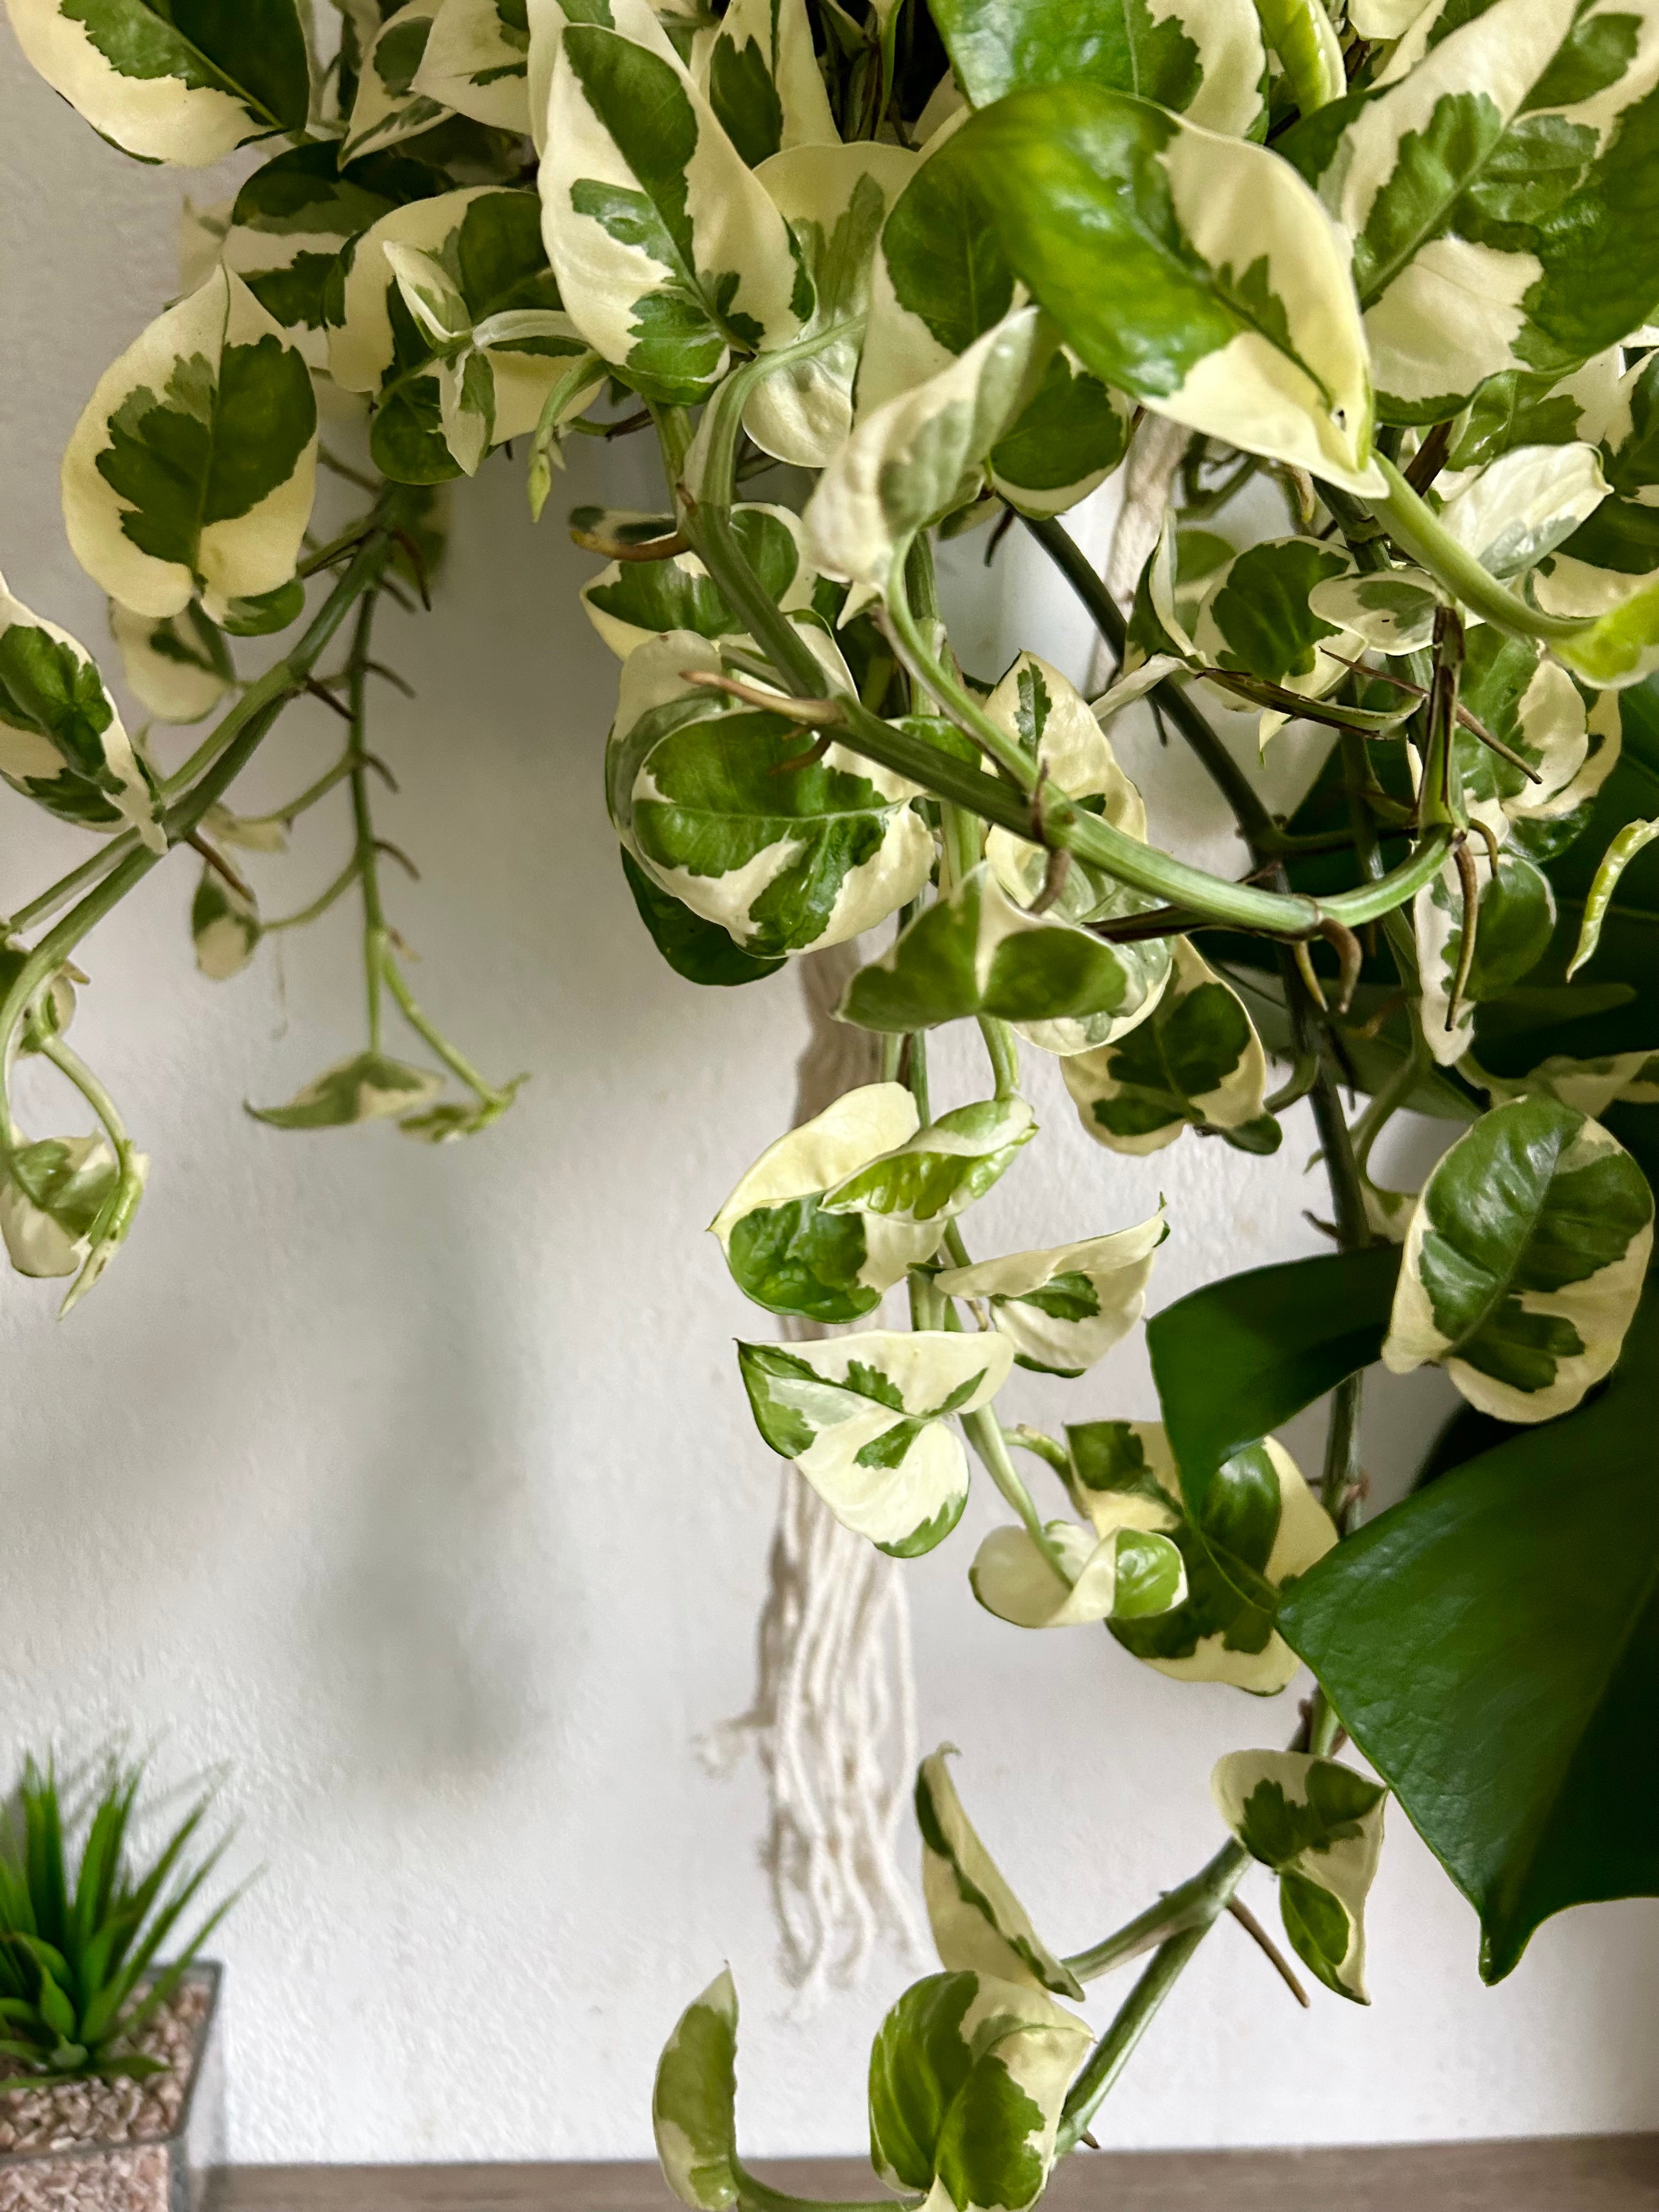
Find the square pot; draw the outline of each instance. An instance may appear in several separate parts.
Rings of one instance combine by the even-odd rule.
[[[143,2081],[77,2081],[0,2094],[0,2212],[204,2212],[214,2179],[224,2164],[223,2057],[217,2027],[222,1967],[206,1961],[188,1968],[173,1998],[139,2035],[137,2049],[173,2060],[173,2071]]]

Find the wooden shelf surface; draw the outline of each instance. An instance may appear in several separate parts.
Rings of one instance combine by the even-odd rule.
[[[1082,2154],[1066,2163],[1044,2201],[1048,2212],[1659,2212],[1659,2134],[1295,2149]],[[672,2202],[653,2164],[569,2162],[385,2166],[240,2166],[227,2170],[219,2212],[663,2212]],[[857,2198],[879,2195],[866,2165],[853,2159],[757,2163],[760,2177],[803,2197]]]

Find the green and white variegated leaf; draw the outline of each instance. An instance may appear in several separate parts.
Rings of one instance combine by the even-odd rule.
[[[1364,39],[1382,42],[1402,37],[1431,3],[1433,0],[1350,0],[1346,11],[1350,27]]]
[[[597,632],[613,653],[623,661],[649,638],[672,630],[688,631],[712,639],[732,635],[743,627],[696,554],[684,551],[660,561],[614,561],[583,586],[580,597]],[[750,503],[732,509],[732,532],[774,604],[787,614],[810,607],[816,577],[801,554],[799,519],[792,510],[781,507]]]
[[[342,172],[336,142],[295,148],[256,171],[238,192],[222,244],[222,257],[301,349],[314,371],[328,368],[330,319],[338,320],[345,252],[351,240],[398,206],[436,194],[444,185],[441,173],[401,155],[370,155]]]
[[[1479,1409],[1507,1421],[1534,1424],[1569,1410],[1613,1366],[1637,1303],[1652,1243],[1653,1199],[1641,1170],[1605,1128],[1555,1098],[1532,1097],[1495,1107],[1455,1143],[1428,1177],[1407,1234],[1382,1362],[1398,1374],[1429,1362],[1442,1364],[1462,1395]]]
[[[198,971],[210,981],[226,981],[248,967],[259,942],[261,927],[256,902],[210,867],[205,866],[191,904],[191,926]]]
[[[1310,594],[1322,586],[1346,574],[1353,564],[1344,552],[1314,538],[1299,537],[1263,541],[1225,564],[1206,591],[1194,625],[1194,641],[1200,660],[1209,665],[1251,675],[1310,698],[1321,698],[1351,672],[1337,653],[1352,660],[1361,649],[1358,636],[1336,628],[1310,605]],[[1206,694],[1240,711],[1255,711],[1255,702],[1243,700],[1217,683]],[[1332,651],[1321,649],[1329,639]]]
[[[770,1310],[833,1324],[857,1319],[872,1310],[886,1291],[935,1252],[945,1230],[945,1213],[919,1223],[869,1209],[827,1212],[821,1204],[825,1192],[914,1136],[920,1124],[915,1103],[906,1086],[890,1081],[857,1087],[768,1148],[737,1186],[711,1224],[735,1280],[746,1295]]]
[[[545,240],[565,303],[587,343],[649,399],[681,404],[701,399],[726,368],[732,348],[761,352],[791,342],[812,313],[812,289],[787,225],[725,131],[645,0],[611,0],[611,29],[595,22],[569,22],[561,33],[550,94],[548,136],[539,172]]]
[[[640,718],[609,750],[612,818],[646,872],[693,912],[725,928],[744,950],[767,958],[841,942],[870,928],[920,892],[933,870],[934,847],[927,824],[912,805],[915,787],[836,745],[803,766],[800,724],[754,707],[732,710],[706,692],[690,708],[671,702]],[[679,670],[700,665],[687,656]]]
[[[241,817],[221,803],[209,806],[202,819],[202,829],[215,842],[266,854],[285,852],[288,848],[288,827],[282,818]]]
[[[447,283],[448,313],[465,318],[473,343],[483,348],[491,380],[490,441],[497,444],[535,430],[548,396],[584,349],[573,323],[562,316],[557,289],[542,246],[538,202],[526,191],[480,185],[400,206],[378,221],[356,240],[343,289],[343,321],[330,335],[330,370],[337,383],[376,400],[371,451],[383,471],[404,482],[439,482],[459,472],[443,434],[439,353],[447,343],[433,335],[442,312],[434,304],[430,320],[412,312],[405,281],[419,298],[418,270],[437,284],[429,263]],[[572,400],[577,411],[592,395],[583,392]]]
[[[1365,649],[1392,657],[1422,650],[1431,644],[1437,614],[1446,601],[1446,593],[1427,573],[1407,565],[1378,572],[1360,572],[1336,575],[1314,585],[1308,600],[1312,613],[1325,622],[1351,633]]]
[[[1235,1455],[1221,1467],[1206,1495],[1203,1528],[1195,1529],[1185,1517],[1176,1465],[1161,1424],[1108,1420],[1068,1426],[1073,1494],[1102,1532],[1120,1525],[1126,1498],[1158,1509],[1147,1525],[1167,1534],[1182,1557],[1187,1577],[1186,1598],[1168,1613],[1153,1619],[1109,1622],[1115,1639],[1142,1662],[1177,1680],[1224,1682],[1257,1695],[1276,1695],[1294,1678],[1300,1662],[1275,1630],[1271,1612],[1245,1598],[1216,1565],[1212,1547],[1223,1547],[1241,1567],[1276,1590],[1306,1571],[1338,1541],[1336,1528],[1318,1503],[1288,1452],[1272,1437]]]
[[[1045,1524],[1046,1553],[1025,1527],[1009,1524],[995,1528],[982,1540],[969,1570],[970,1586],[977,1601],[993,1615],[1027,1630],[1090,1625],[1105,1620],[1139,1621],[1167,1614],[1184,1602],[1188,1589],[1181,1551],[1161,1528],[1162,1508],[1143,1499],[1124,1499],[1117,1508],[1116,1524],[1103,1533],[1059,1519]]]
[[[1177,422],[1372,497],[1382,487],[1370,453],[1372,409],[1367,354],[1349,273],[1347,244],[1291,164],[1261,147],[1197,129],[1152,104],[1085,82],[1072,82],[1016,93],[972,116],[927,165],[947,164],[974,198],[1006,264],[1049,313],[1085,368],[1103,384]]]
[[[1519,1079],[1503,1079],[1491,1075],[1470,1060],[1459,1071],[1487,1091],[1493,1106],[1534,1095],[1552,1097],[1592,1119],[1599,1119],[1608,1105],[1619,1101],[1655,1103],[1656,1077],[1659,1077],[1659,1054],[1642,1049],[1593,1059],[1575,1059],[1565,1055],[1552,1054]]]
[[[1547,584],[1539,592],[1540,602],[1552,611],[1593,613],[1596,617],[1589,629],[1555,645],[1558,657],[1592,689],[1621,690],[1643,681],[1659,668],[1659,572],[1637,580],[1559,556]]]
[[[266,1109],[246,1108],[252,1118],[277,1128],[292,1130],[338,1127],[392,1117],[428,1104],[442,1088],[442,1078],[371,1049],[337,1063],[300,1090],[287,1104]]]
[[[222,258],[234,204],[233,199],[197,205],[187,194],[181,202],[177,228],[179,286],[180,295],[195,291],[207,280]]]
[[[946,368],[1018,305],[1024,296],[985,218],[977,191],[950,157],[948,131],[905,185],[883,232],[872,275],[869,317],[856,394],[859,414],[867,415]],[[1076,356],[1061,348],[1052,355],[1018,414],[1009,418],[988,455],[991,484],[1024,513],[1058,514],[1087,495],[1121,459],[1127,441],[1131,404],[1086,372]]]
[[[1456,732],[1455,751],[1463,796],[1501,838],[1507,822],[1555,820],[1572,811],[1587,795],[1581,782],[1589,758],[1590,734],[1584,702],[1571,677],[1534,641],[1509,636],[1485,624],[1467,635],[1461,695],[1462,701],[1487,730],[1528,763],[1536,781],[1462,728]],[[1604,767],[1596,778],[1596,788],[1607,772]]]
[[[961,1805],[947,1765],[955,1746],[945,1745],[919,1764],[914,1803],[922,1845],[922,1886],[933,1942],[945,1970],[974,1972],[1081,2001],[1084,1990],[1071,1971],[1042,1940],[1030,1917],[990,1856]]]
[[[1027,87],[1085,80],[1150,100],[1207,130],[1238,137],[1259,135],[1266,127],[1267,58],[1254,0],[1179,0],[1179,5],[1147,5],[1146,0],[1104,0],[1104,4],[1081,12],[1065,0],[1027,0],[1012,6],[1005,0],[941,0],[934,12],[961,83],[976,108]]]
[[[1041,1990],[978,1972],[934,1974],[912,1985],[885,2016],[872,2046],[869,2081],[871,2156],[877,2171],[889,2187],[927,2196],[936,2212],[1023,2212],[1040,2197],[1048,2176],[1064,2097],[1090,2046],[1089,2029]]]
[[[1167,984],[1143,1021],[1107,1046],[1063,1059],[1060,1070],[1085,1127],[1097,1141],[1117,1152],[1144,1155],[1170,1144],[1188,1127],[1231,1131],[1262,1118],[1267,1070],[1264,1050],[1242,1002],[1183,937],[1172,943],[1172,967]]]
[[[1600,613],[1653,581],[1659,568],[1659,358],[1650,351],[1613,384],[1599,417],[1588,414],[1580,434],[1596,438],[1611,495],[1562,548],[1559,560],[1551,564],[1540,601],[1553,611]]]
[[[1161,1210],[1134,1227],[1042,1251],[1026,1252],[941,1273],[935,1279],[935,1288],[952,1297],[987,1300],[995,1326],[1011,1338],[1020,1366],[1068,1376],[1079,1376],[1126,1336],[1141,1317],[1154,1254],[1169,1232]]]
[[[1428,422],[1452,415],[1486,379],[1516,369],[1559,374],[1601,351],[1644,319],[1659,290],[1659,237],[1642,216],[1651,159],[1650,103],[1659,73],[1659,11],[1647,0],[1438,1],[1415,25],[1383,72],[1382,88],[1350,118],[1319,181],[1326,202],[1354,240],[1353,265],[1382,414],[1390,421]]]
[[[1017,739],[1055,787],[1082,801],[1097,801],[1100,818],[1126,835],[1144,842],[1147,819],[1139,792],[1121,768],[1095,712],[1063,673],[1034,654],[1022,653],[983,704],[985,712],[1007,735]],[[1048,858],[1046,849],[1000,828],[993,828],[986,841],[986,857],[1002,891],[1023,908],[1031,906],[1044,890]],[[1079,923],[1121,912],[1123,887],[1080,864],[1074,856],[1050,913]]]
[[[416,95],[489,126],[510,131],[528,132],[530,126],[527,62],[530,38],[526,0],[441,0],[410,88]]]
[[[866,415],[822,475],[803,516],[809,558],[822,573],[884,592],[897,552],[922,529],[972,499],[982,483],[986,458],[1036,392],[1055,343],[1053,328],[1036,307],[1014,309],[943,368]]]
[[[410,0],[385,19],[363,62],[341,156],[349,161],[421,134],[442,120],[450,110],[416,86],[436,16],[447,0]]]
[[[179,9],[162,0],[6,0],[12,27],[27,58],[51,86],[109,141],[140,159],[193,167],[211,164],[248,140],[306,127],[312,99],[307,32],[295,0],[238,0],[234,7]]]
[[[1604,501],[1608,490],[1597,448],[1581,442],[1514,447],[1489,464],[1448,501],[1439,519],[1447,532],[1493,575],[1506,580],[1524,572],[1565,543]]]
[[[289,583],[313,501],[316,460],[316,408],[305,358],[241,281],[222,267],[198,290],[160,316],[100,378],[64,454],[61,486],[67,532],[78,561],[111,596],[136,612],[157,617],[179,614],[199,592],[211,617],[222,620],[235,600],[258,599]]]
[[[950,1220],[979,1200],[1000,1179],[1021,1149],[1035,1137],[1037,1125],[1029,1103],[1016,1097],[975,1102],[951,1110],[844,1177],[825,1193],[822,1204],[826,1213],[867,1212],[915,1228]]]
[[[1614,836],[1599,863],[1586,897],[1578,936],[1565,974],[1568,980],[1593,957],[1598,945],[1605,917],[1623,872],[1638,854],[1659,836],[1659,817],[1630,822]]]
[[[981,862],[947,897],[935,902],[908,926],[886,952],[852,977],[839,1007],[840,1018],[873,1030],[899,1033],[981,1013],[1008,1019],[1042,1048],[1061,1052],[1087,1051],[1101,1036],[1121,1036],[1147,1018],[1170,973],[1170,953],[1164,940],[1119,945],[1107,943],[1066,921],[1030,915],[1006,896],[987,862]]]
[[[1413,901],[1413,918],[1422,986],[1420,1019],[1423,1037],[1439,1065],[1454,1065],[1471,1042],[1475,1005],[1499,996],[1530,971],[1547,949],[1556,919],[1555,896],[1548,878],[1524,853],[1503,848],[1494,872],[1483,843],[1474,846],[1479,896],[1474,962],[1456,1008],[1450,1002],[1463,945],[1462,891],[1458,871],[1450,860]]]
[[[1484,383],[1453,426],[1448,467],[1436,486],[1443,495],[1450,493],[1464,473],[1521,446],[1577,442],[1604,443],[1608,424],[1618,408],[1624,369],[1624,348],[1613,344],[1562,377],[1549,372],[1506,371]]]
[[[1224,1822],[1256,1859],[1278,1875],[1282,1920],[1293,1949],[1325,1986],[1358,2002],[1370,2002],[1364,1983],[1364,1904],[1376,1870],[1382,1841],[1386,1789],[1334,1760],[1309,1753],[1251,1750],[1231,1753],[1218,1761],[1212,1775],[1212,1796]]]
[[[757,387],[744,410],[744,428],[762,449],[798,466],[825,467],[853,428],[853,392],[863,344],[862,322],[869,304],[872,264],[884,222],[917,166],[918,155],[902,148],[863,141],[847,145],[797,144],[766,161],[756,174],[790,228],[814,288],[815,307],[803,337],[848,324],[847,332],[813,354],[777,368]]]
[[[993,1399],[1012,1366],[1012,1346],[1000,1335],[921,1331],[864,1333],[788,1346],[738,1344],[742,1374],[759,1431],[773,1450],[792,1460],[842,1523],[893,1556],[912,1558],[932,1549],[955,1528],[966,1500],[969,1476],[964,1445],[947,1424],[949,1415],[975,1412]]]
[[[724,2212],[736,2200],[735,2077],[738,2000],[729,1969],[725,1969],[682,2015],[659,2059],[654,2082],[652,2109],[654,2139],[664,2176],[675,2196],[695,2212]]]
[[[14,788],[65,821],[104,832],[133,827],[151,851],[167,849],[154,793],[94,661],[71,635],[33,613],[13,597],[0,576],[0,774]]]
[[[710,105],[732,144],[751,169],[782,151],[806,146],[835,147],[841,143],[816,53],[805,0],[732,0],[709,46],[706,88]]]
[[[77,1273],[90,1254],[92,1232],[116,1191],[119,1172],[106,1137],[93,1135],[20,1142],[7,1175],[0,1179],[0,1230],[12,1268],[28,1278],[57,1279]]]
[[[112,600],[109,609],[111,632],[122,656],[124,680],[143,707],[159,720],[173,724],[193,724],[210,714],[234,683],[234,670],[222,633],[197,605],[165,618],[139,615]]]

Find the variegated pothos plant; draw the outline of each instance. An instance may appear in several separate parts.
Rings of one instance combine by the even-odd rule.
[[[93,1284],[132,1225],[147,1166],[106,1088],[69,1042],[81,940],[182,843],[204,863],[190,910],[198,968],[221,980],[342,897],[362,902],[365,1048],[257,1118],[290,1131],[386,1118],[431,1141],[477,1133],[512,1103],[414,1001],[384,900],[368,715],[377,606],[428,595],[450,481],[521,465],[538,515],[570,435],[654,435],[665,465],[659,512],[575,511],[572,532],[601,562],[581,599],[622,670],[604,777],[628,885],[660,953],[690,983],[731,988],[875,931],[838,1012],[880,1038],[880,1071],[742,1171],[712,1224],[740,1290],[818,1335],[738,1347],[758,1430],[847,1526],[901,1559],[949,1538],[977,1457],[1011,1510],[967,1570],[979,1603],[1022,1629],[1093,1625],[1166,1677],[1279,1696],[1307,1662],[1316,1679],[1286,1747],[1237,1751],[1212,1777],[1227,1839],[1205,1868],[1092,1946],[1051,1949],[983,1847],[937,1753],[916,1784],[926,1896],[942,1969],[900,1996],[870,2062],[872,2160],[906,2202],[988,2212],[1030,2206],[1253,1860],[1273,1870],[1290,1947],[1328,1990],[1364,2002],[1364,1909],[1391,1792],[1480,1912],[1485,1975],[1509,1972],[1539,1920],[1571,1903],[1659,1888],[1659,1803],[1639,1744],[1659,1720],[1651,1403],[1659,1315],[1647,1291],[1659,1085],[1659,0],[6,0],[24,54],[107,143],[141,160],[203,168],[243,148],[240,187],[187,216],[182,291],[97,383],[63,463],[70,542],[108,596],[135,731],[84,647],[0,587],[0,775],[92,843],[78,867],[13,908],[0,936],[0,1072],[34,1054],[82,1095],[92,1133],[32,1136],[0,1109],[0,1231],[20,1272]],[[1330,1253],[1209,1285],[1147,1324],[1159,1420],[1085,1406],[1060,1438],[1011,1419],[1015,1367],[1079,1380],[1139,1322],[1173,1212],[1125,1224],[1107,1199],[1060,1247],[975,1259],[963,1218],[1037,1138],[1021,1055],[1054,1055],[1084,1130],[1109,1156],[1200,1138],[1266,1154],[1307,1098],[1331,1189]],[[1118,671],[1094,701],[1041,658],[969,672],[939,620],[934,539],[1018,519],[1083,599]],[[665,2172],[688,2205],[781,2212],[735,2146],[735,1992],[724,1973],[684,2013],[661,2060],[654,2111]],[[1175,726],[1233,806],[1249,871],[1234,881],[1164,850],[1112,741],[1115,717],[1139,700]],[[1467,1404],[1407,1499],[1361,1526],[1360,1391],[1376,1363],[1441,1366]],[[346,724],[334,767],[272,812],[236,812],[234,782],[289,702],[313,693]],[[1145,568],[1121,611],[1060,520],[1127,461]],[[249,881],[331,796],[352,814],[349,865],[307,902],[271,917]],[[1261,749],[1291,720],[1328,732],[1326,763],[1288,820],[1269,810],[1227,720],[1254,714]],[[1404,1109],[1437,1117],[1451,1140],[1418,1193],[1372,1179],[1378,1135]],[[960,1021],[984,1038],[984,1097],[931,1098],[928,1032]],[[1273,1432],[1328,1393],[1325,1463],[1310,1482]],[[1098,2035],[1078,2014],[1088,1982],[1143,1952],[1141,1978]],[[353,514],[315,519],[319,463]],[[1052,1518],[1018,1469],[1018,1449],[1058,1489]],[[386,1050],[388,1011],[425,1048],[412,1062]],[[238,666],[243,638],[281,640],[257,673]]]

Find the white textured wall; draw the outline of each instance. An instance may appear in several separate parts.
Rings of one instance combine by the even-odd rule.
[[[95,1298],[60,1330],[50,1287],[0,1282],[7,1419],[0,1476],[7,1744],[159,1735],[170,1771],[225,1759],[261,1881],[225,1933],[235,2154],[255,2160],[644,2155],[649,2069],[675,2010],[729,1956],[745,2000],[743,2130],[757,2151],[823,2153],[859,2144],[866,2039],[903,1969],[798,2021],[774,1970],[753,1772],[711,1781],[692,1741],[744,1704],[776,1474],[744,1411],[728,1340],[755,1323],[700,1226],[787,1114],[799,1025],[791,982],[698,994],[660,964],[631,914],[601,805],[599,764],[614,672],[573,601],[586,567],[550,519],[532,533],[515,471],[496,464],[463,501],[440,620],[386,629],[421,696],[376,734],[404,782],[384,827],[427,866],[420,887],[392,884],[398,920],[422,954],[417,988],[494,1071],[535,1071],[515,1113],[483,1142],[434,1154],[386,1132],[283,1137],[244,1119],[358,1041],[354,945],[341,918],[225,988],[193,974],[185,926],[192,862],[174,862],[91,941],[79,1041],[110,1079],[156,1165],[137,1237]],[[1624,2128],[1658,2124],[1659,1906],[1605,1906],[1547,1926],[1501,1990],[1479,1985],[1473,1916],[1397,1816],[1371,1907],[1374,2008],[1297,2010],[1252,1947],[1228,1926],[1206,1946],[1104,2114],[1103,2138],[1133,2144],[1282,2142]],[[1217,1841],[1206,1778],[1220,1751],[1285,1737],[1294,1711],[1143,1671],[1098,1633],[1024,1638],[975,1609],[963,1571],[989,1512],[981,1493],[954,1540],[911,1569],[924,1735],[958,1741],[968,1802],[1054,1941],[1091,1941],[1202,1861]],[[4,253],[0,559],[19,593],[102,647],[100,607],[67,552],[56,506],[56,459],[97,374],[169,294],[177,179],[107,149],[33,79],[0,33],[0,252]],[[1268,1163],[1189,1141],[1139,1164],[1090,1147],[1045,1062],[1034,1077],[1046,1135],[977,1219],[978,1249],[1107,1230],[1170,1201],[1159,1303],[1214,1273],[1314,1249],[1304,1119]],[[21,902],[82,846],[9,799],[0,804],[0,908]],[[1375,1391],[1372,1464],[1402,1466],[1443,1407],[1434,1382]],[[1017,538],[1000,564],[1024,597],[1028,641],[1076,661],[1076,619]],[[274,802],[329,755],[327,717],[310,708],[283,724],[255,779]],[[1130,1343],[1066,1401],[1074,1413],[1152,1413],[1144,1352]],[[343,830],[317,818],[274,903],[338,866]],[[1188,787],[1150,741],[1133,763],[1166,826]],[[580,450],[570,495],[629,499],[623,463]],[[995,612],[969,574],[963,637],[970,662],[994,666]],[[1187,825],[1226,855],[1212,811]],[[1021,1379],[1024,1410],[1064,1398]]]

